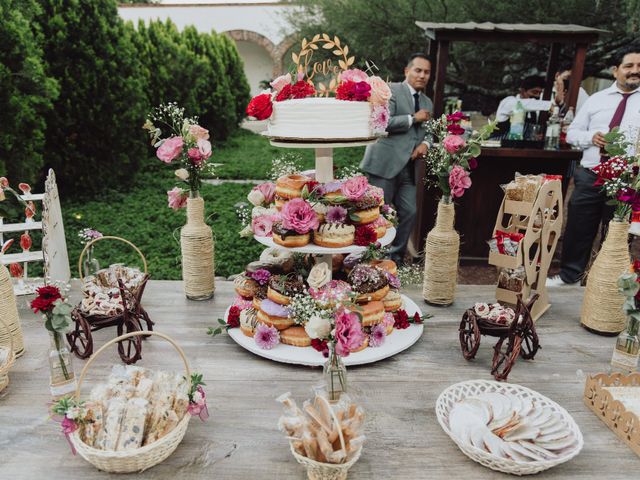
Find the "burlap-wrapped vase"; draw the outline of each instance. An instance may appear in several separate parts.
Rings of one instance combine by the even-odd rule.
[[[441,200],[438,205],[438,210],[435,227],[427,234],[425,249],[425,259],[423,289],[423,297],[425,301],[432,304],[445,306],[453,303],[457,284],[457,270],[458,266],[460,238],[458,233],[454,228],[455,209],[453,203]]]
[[[9,336],[12,336],[14,353],[16,357],[21,356],[25,351],[23,336],[20,321],[18,316],[17,303],[9,273],[6,267],[0,263],[0,317],[7,326],[7,329],[0,329],[0,344],[9,344]]]
[[[181,231],[182,272],[184,284],[185,295],[192,300],[204,300],[212,297],[215,289],[214,276],[214,245],[212,229],[204,222],[204,200],[200,197],[187,199],[187,222]]]
[[[581,318],[581,324],[590,330],[598,333],[609,334],[620,333],[625,327],[626,317],[622,309],[624,297],[618,290],[617,282],[620,275],[629,270],[630,258],[628,243],[628,237],[629,223],[612,220],[609,224],[607,236],[589,272],[584,297]]]

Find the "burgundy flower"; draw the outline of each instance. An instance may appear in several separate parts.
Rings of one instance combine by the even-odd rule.
[[[229,313],[227,320],[227,324],[229,328],[236,328],[240,326],[240,311],[239,307],[234,305],[230,308]]]
[[[355,101],[367,101],[371,94],[371,86],[365,81],[361,82],[345,81],[340,84],[336,90],[336,99],[340,100]]]
[[[462,111],[457,111],[452,114],[446,116],[446,118],[447,122],[454,123],[458,123],[462,120],[468,120],[469,118],[468,116],[464,115]]]
[[[473,157],[468,160],[468,162],[470,170],[473,170],[477,168],[478,164],[477,158]]]
[[[394,324],[394,328],[399,329],[407,329],[410,325],[406,311],[404,309],[400,309],[395,312],[394,317],[395,322]]]
[[[367,225],[361,225],[356,228],[355,233],[355,237],[354,244],[360,246],[367,246],[372,243],[375,243],[377,239],[377,235],[375,230],[371,226]]]
[[[465,132],[464,128],[463,128],[459,125],[455,123],[447,125],[447,130],[450,134],[455,135],[463,135]]]
[[[416,312],[413,317],[413,322],[416,324],[422,324],[423,322],[421,317],[419,313],[417,312]]]
[[[43,286],[36,290],[37,294],[36,298],[31,303],[31,307],[35,313],[41,312],[44,313],[51,311],[53,309],[53,305],[57,300],[62,298],[60,291],[56,286]]]
[[[322,353],[325,358],[328,358],[329,352],[328,344],[327,340],[313,339],[311,341],[311,347],[315,349],[317,351]]]

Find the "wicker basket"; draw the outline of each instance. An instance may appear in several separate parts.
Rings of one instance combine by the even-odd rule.
[[[457,445],[463,453],[475,461],[491,469],[515,475],[535,474],[565,462],[578,455],[584,444],[583,437],[577,424],[568,412],[561,406],[537,392],[519,385],[493,381],[479,380],[473,380],[455,384],[444,390],[437,399],[436,406],[436,413],[438,421],[443,429]],[[497,392],[535,400],[538,404],[551,409],[561,415],[577,440],[577,445],[554,460],[523,462],[498,457],[468,444],[459,442],[449,429],[449,414],[454,405],[462,399],[480,394],[485,392]]]
[[[85,444],[80,438],[78,429],[68,437],[78,453],[86,460],[100,470],[112,473],[124,473],[141,472],[158,464],[171,455],[185,435],[191,415],[187,412],[174,429],[167,435],[152,443],[134,450],[122,451],[107,451],[94,448]],[[182,349],[177,345],[175,341],[166,335],[152,331],[144,332],[131,332],[111,340],[99,349],[86,363],[79,377],[75,398],[80,399],[80,389],[89,367],[98,355],[113,344],[134,336],[157,336],[169,342],[178,352],[184,364],[186,377],[190,383],[191,374],[187,359]]]
[[[10,333],[8,325],[0,317],[0,330],[9,333],[8,338],[8,343],[4,342],[0,342],[0,346],[9,346],[9,353],[7,358],[4,363],[0,364],[0,393],[8,386],[9,382],[9,378],[8,373],[12,366],[15,360],[14,345],[13,337]]]
[[[356,463],[360,456],[362,451],[362,447],[359,448],[349,461],[341,464],[334,464],[317,462],[296,452],[291,442],[290,444],[291,452],[299,463],[305,466],[307,470],[307,475],[309,480],[346,480],[349,469]],[[333,417],[335,424],[340,423],[333,410],[328,400],[324,396],[319,396],[326,404]],[[338,428],[339,437],[342,448],[346,453],[346,447],[342,429]]]

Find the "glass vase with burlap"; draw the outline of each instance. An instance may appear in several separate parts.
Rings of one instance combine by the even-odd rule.
[[[206,224],[204,214],[204,199],[196,192],[192,192],[187,201],[187,223],[181,230],[180,240],[182,257],[182,272],[185,295],[192,300],[205,300],[211,298],[215,292],[214,267],[214,243],[212,229]]]

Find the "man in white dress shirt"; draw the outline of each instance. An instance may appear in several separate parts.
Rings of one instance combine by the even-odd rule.
[[[598,176],[591,170],[604,159],[600,149],[606,145],[604,135],[616,126],[626,135],[627,139],[636,139],[640,125],[640,47],[630,47],[614,57],[613,75],[616,81],[608,88],[592,95],[577,114],[567,133],[567,142],[584,149],[582,158],[574,176],[575,189],[569,203],[567,223],[563,243],[560,274],[546,280],[548,286],[557,286],[575,284],[579,282],[590,259],[593,242],[597,234],[601,221],[606,225],[613,215],[613,207],[605,205],[607,199],[600,186],[593,186]]]

